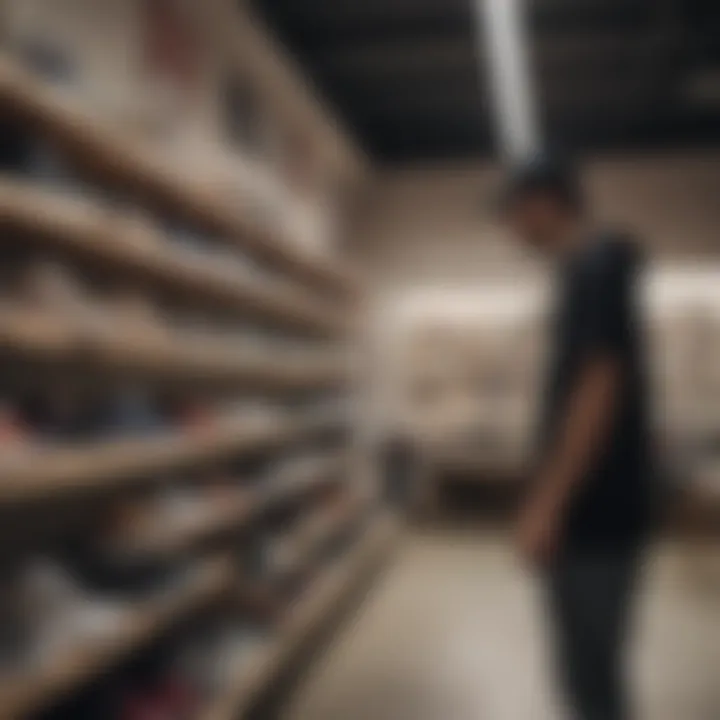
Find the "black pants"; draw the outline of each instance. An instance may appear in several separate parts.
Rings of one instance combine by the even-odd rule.
[[[630,714],[626,689],[625,654],[639,555],[630,551],[611,555],[598,555],[579,552],[568,552],[559,557],[548,575],[549,607],[556,650],[560,685],[574,720],[627,720]]]

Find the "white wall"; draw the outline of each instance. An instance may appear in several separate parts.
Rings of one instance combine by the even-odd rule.
[[[369,212],[355,239],[354,250],[366,270],[372,293],[366,328],[374,354],[373,402],[376,424],[391,422],[399,414],[398,377],[406,371],[404,345],[416,326],[443,318],[448,322],[484,323],[546,304],[548,275],[545,266],[516,245],[498,226],[490,209],[500,178],[497,169],[485,166],[414,168],[388,173],[376,182]],[[647,249],[653,267],[646,292],[653,307],[667,311],[684,306],[705,305],[720,309],[720,154],[697,153],[591,161],[586,168],[588,187],[599,217],[634,230]]]
[[[528,264],[528,257],[500,231],[490,210],[500,182],[498,171],[490,166],[467,165],[390,171],[376,180],[365,221],[356,237],[355,249],[371,270],[376,284],[391,287],[422,284],[445,285],[467,284],[509,271],[515,274]],[[712,253],[718,246],[718,229],[720,225],[720,152],[614,159],[600,159],[588,162],[585,169],[588,189],[600,219],[633,228],[652,254],[694,255]]]

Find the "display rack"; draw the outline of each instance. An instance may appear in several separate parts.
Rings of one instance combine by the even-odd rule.
[[[29,311],[19,308],[0,310],[0,345],[5,353],[25,362],[60,364],[89,371],[111,373],[169,383],[193,382],[197,384],[263,387],[267,390],[317,389],[337,386],[347,374],[343,360],[336,354],[312,351],[290,354],[287,359],[278,359],[277,354],[269,351],[250,352],[231,347],[222,338],[209,336],[201,344],[191,344],[181,332],[163,333],[160,337],[146,338],[129,336],[122,332],[89,333],[83,328],[75,326],[58,313]]]
[[[181,293],[191,293],[196,303],[225,308],[243,316],[254,315],[263,320],[271,320],[292,328],[309,329],[331,335],[342,330],[347,319],[331,305],[315,300],[307,294],[281,283],[259,282],[248,276],[202,262],[196,253],[181,252],[176,248],[164,249],[161,232],[134,219],[132,224],[124,222],[122,214],[102,205],[98,202],[37,188],[17,180],[5,177],[0,179],[0,226],[5,232],[16,231],[29,243],[60,252],[87,263],[97,264],[136,280]]]
[[[348,271],[314,257],[307,257],[281,237],[271,235],[247,217],[222,204],[210,193],[174,173],[134,141],[122,135],[119,131],[102,126],[71,105],[63,95],[39,81],[15,62],[10,56],[0,57],[0,105],[4,110],[49,136],[70,153],[83,168],[105,182],[131,190],[162,208],[175,211],[213,231],[221,232],[245,249],[267,259],[292,274],[309,280],[317,285],[345,294],[353,291],[355,283]]]
[[[258,648],[253,662],[242,666],[235,673],[236,679],[228,693],[212,702],[200,715],[199,720],[232,720],[243,716],[269,687],[274,679],[284,670],[336,606],[341,605],[343,598],[352,592],[354,584],[362,581],[363,575],[387,553],[387,549],[395,542],[398,531],[397,521],[390,516],[380,516],[352,552],[323,575],[277,629],[276,633]]]
[[[135,527],[118,541],[115,550],[126,555],[152,556],[178,554],[219,537],[246,530],[253,522],[284,503],[288,503],[311,493],[316,489],[341,480],[350,471],[348,458],[343,452],[322,459],[312,467],[310,472],[297,472],[279,488],[259,488],[235,491],[220,505],[208,501],[205,509],[189,520],[175,525],[158,525],[157,518],[149,517],[141,527]]]
[[[222,592],[231,587],[232,575],[229,565],[221,562],[215,562],[202,569],[195,580],[168,597],[161,598],[131,612],[111,634],[60,656],[48,658],[43,667],[34,672],[20,673],[0,681],[0,717],[8,720],[27,716],[59,700],[64,695],[106,673],[133,652],[160,636],[184,618],[219,598]]]
[[[272,597],[274,613],[263,644],[221,692],[203,698],[197,718],[237,718],[273,682],[291,657],[372,566],[385,556],[397,529],[372,487],[359,487],[349,446],[353,429],[343,408],[352,398],[352,371],[345,355],[358,286],[352,272],[333,261],[305,254],[278,231],[226,203],[174,170],[144,145],[77,108],[66,96],[6,55],[0,57],[0,115],[59,148],[83,180],[117,192],[142,212],[84,193],[81,186],[54,185],[3,167],[0,179],[0,251],[22,254],[24,263],[47,255],[85,274],[130,286],[151,303],[162,300],[163,322],[135,330],[131,321],[90,323],[62,308],[38,307],[11,296],[0,303],[0,359],[11,387],[42,396],[60,384],[66,394],[85,389],[114,399],[117,388],[170,393],[175,401],[217,404],[201,422],[183,420],[139,433],[65,439],[33,437],[0,445],[0,513],[64,512],[77,503],[80,513],[107,512],[108,506],[146,502],[148,511],[102,538],[103,555],[126,562],[185,564],[182,579],[124,604],[120,619],[104,632],[81,638],[36,660],[0,669],[0,719],[23,720],[77,698],[155,644],[183,637],[186,620],[231,616],[234,622],[258,622],[247,611],[240,588]],[[174,243],[153,214],[191,224],[194,232],[208,233],[248,259],[272,270],[258,273]],[[245,572],[248,548],[274,542],[280,527],[293,544],[290,563],[278,577],[265,568],[255,577]],[[194,335],[172,317],[178,306],[196,308],[208,322],[207,332]],[[192,510],[165,514],[155,509],[178,485]],[[273,329],[266,344],[241,340],[249,324]],[[221,466],[232,478],[201,479]],[[68,532],[79,533],[76,514],[68,514]],[[63,539],[62,518],[53,534],[53,541]],[[227,328],[235,320],[239,329],[236,338]],[[213,328],[213,317],[222,317],[222,328]]]
[[[316,420],[290,422],[234,418],[218,420],[213,427],[196,434],[180,433],[166,437],[132,439],[90,444],[85,447],[26,448],[9,455],[0,469],[0,503],[7,503],[54,497],[61,493],[83,490],[110,489],[135,478],[151,478],[156,473],[191,467],[211,461],[274,448],[308,438],[327,427],[324,423],[317,424]]]

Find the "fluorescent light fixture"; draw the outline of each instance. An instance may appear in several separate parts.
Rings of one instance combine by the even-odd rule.
[[[523,24],[523,9],[525,0],[475,0],[478,24],[478,48],[484,48],[489,69],[494,105],[496,129],[503,154],[513,160],[528,155],[538,147],[538,128],[529,72],[528,46]]]

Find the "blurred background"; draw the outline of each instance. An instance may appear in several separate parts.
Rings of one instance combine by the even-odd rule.
[[[720,715],[720,271],[720,5],[705,0],[0,0],[0,719],[229,720],[246,716],[290,720],[552,720],[561,717],[552,692],[536,586],[513,556],[510,529],[531,468],[539,382],[545,362],[550,268],[513,242],[498,226],[494,203],[505,163],[539,147],[561,148],[578,156],[597,218],[632,231],[649,257],[642,293],[651,347],[655,433],[671,491],[665,528],[648,567],[632,661],[641,719],[716,720]]]

